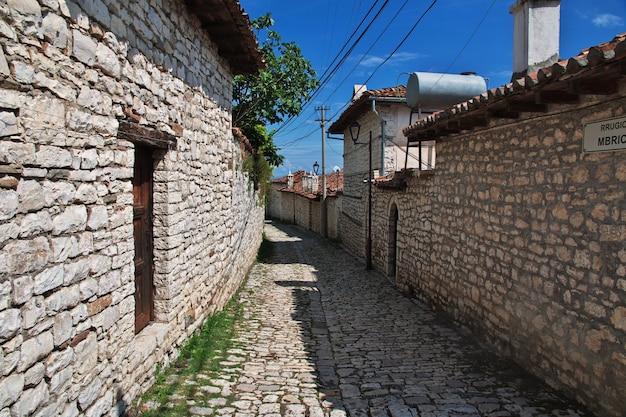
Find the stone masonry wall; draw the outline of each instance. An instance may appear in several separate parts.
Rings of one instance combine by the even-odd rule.
[[[177,356],[178,348],[211,312],[221,308],[242,282],[260,243],[264,213],[242,167],[242,152],[231,132],[231,75],[228,63],[222,59],[195,17],[175,0],[129,2],[98,0],[77,3],[61,1],[0,0],[0,293],[0,416],[116,416],[153,382],[156,364],[166,364]],[[133,200],[134,143],[118,137],[119,121],[128,115],[177,138],[175,146],[156,152],[154,175],[154,321],[135,335]]]
[[[577,398],[601,415],[620,416],[626,414],[626,268],[626,151],[584,154],[581,150],[584,123],[626,115],[626,85],[622,84],[618,95],[611,97],[584,96],[578,106],[551,106],[548,114],[526,115],[516,122],[491,122],[489,128],[452,136],[437,145],[437,166],[433,176],[411,177],[406,191],[375,190],[374,266],[382,271],[387,264],[390,206],[395,203],[399,208],[397,285],[447,312],[505,353],[552,385]]]
[[[357,256],[365,258],[367,216],[368,208],[368,187],[364,180],[368,179],[369,151],[368,143],[370,130],[372,134],[372,170],[379,170],[381,162],[380,141],[381,134],[380,121],[374,113],[370,111],[358,121],[361,126],[357,145],[352,142],[349,131],[344,132],[344,155],[344,192],[343,201],[339,217],[340,239],[348,250]]]
[[[321,202],[290,192],[281,192],[276,189],[284,185],[273,186],[268,205],[267,215],[271,218],[292,224],[296,224],[316,233],[321,233]],[[327,197],[327,225],[328,237],[333,238],[338,238],[338,218],[342,197],[334,197]]]

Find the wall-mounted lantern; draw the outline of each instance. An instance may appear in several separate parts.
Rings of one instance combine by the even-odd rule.
[[[359,137],[360,129],[360,124],[356,121],[354,121],[349,124],[349,130],[352,141],[356,144]]]

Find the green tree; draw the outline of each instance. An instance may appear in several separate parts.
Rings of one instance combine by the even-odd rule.
[[[320,84],[310,62],[303,57],[301,50],[294,42],[283,42],[277,32],[272,29],[274,22],[269,13],[251,21],[252,28],[257,31],[257,39],[264,33],[266,38],[259,45],[268,66],[256,75],[238,75],[233,78],[233,124],[241,129],[256,150],[261,153],[271,166],[275,167],[281,165],[284,159],[273,141],[273,131],[268,133],[266,126],[280,122],[289,117],[298,115],[314,89]]]

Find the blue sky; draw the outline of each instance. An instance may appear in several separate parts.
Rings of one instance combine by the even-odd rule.
[[[368,89],[378,89],[407,83],[409,72],[421,71],[455,73],[471,71],[489,79],[490,88],[509,83],[511,74],[513,19],[508,10],[515,0],[438,0],[412,32],[411,29],[431,4],[433,0],[390,0],[343,63],[298,118],[292,120],[287,124],[270,127],[278,130],[275,140],[285,158],[285,164],[274,170],[274,176],[279,177],[301,169],[309,171],[317,160],[321,165],[321,142],[320,113],[315,111],[315,107],[324,106],[330,107],[326,117],[330,121],[327,127],[339,116],[349,102],[354,84],[367,84]],[[333,61],[372,6],[377,4],[352,41],[362,32],[385,1],[365,0],[319,0],[315,1],[273,0],[239,0],[242,6],[252,19],[270,12],[275,21],[275,29],[285,41],[296,42],[319,76],[333,66]],[[561,4],[560,55],[564,59],[576,55],[582,49],[611,40],[618,33],[626,32],[626,0],[563,0]],[[343,167],[343,145],[341,141],[326,139],[326,171],[331,173],[334,166]],[[406,41],[390,56],[407,35]]]

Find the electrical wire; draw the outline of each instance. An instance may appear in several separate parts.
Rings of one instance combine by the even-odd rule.
[[[376,0],[374,4],[370,9],[357,28],[353,32],[349,39],[344,44],[335,58],[331,63],[332,69],[328,68],[322,75],[320,78],[320,84],[318,87],[308,98],[302,109],[302,111],[309,107],[315,98],[316,98],[338,70],[345,62],[354,49],[369,30],[373,24],[378,18],[389,3],[389,0],[386,0],[376,13],[376,14],[357,38],[343,55],[339,61],[335,64],[336,61],[339,56],[344,50],[348,43],[354,36],[362,25],[373,8],[380,0]],[[298,117],[296,116],[291,116],[274,131],[276,135]]]
[[[406,6],[409,0],[405,0],[401,7],[400,7],[392,18],[374,41],[363,55],[347,74],[339,84],[335,91],[339,90],[339,87],[343,85],[354,71],[362,62],[369,53],[382,37],[399,15]]]
[[[428,92],[432,91],[441,79],[443,78],[444,74],[448,73],[451,67],[455,64],[458,59],[462,54],[486,19],[489,13],[495,4],[497,0],[493,0],[481,19],[463,46],[452,61],[446,68],[442,73],[442,75],[433,83]]]
[[[376,73],[383,65],[387,63],[392,56],[400,49],[412,34],[428,13],[434,7],[438,0],[433,0],[429,6],[421,15],[399,43],[396,46],[392,52],[386,56],[384,60],[374,69],[367,79],[363,84],[367,84],[367,83]],[[338,111],[333,113],[329,121],[345,109],[350,103],[345,103]],[[319,93],[321,86],[316,91],[314,95],[320,94]],[[293,119],[289,119],[288,122],[291,120]],[[309,101],[307,105],[311,102]]]

